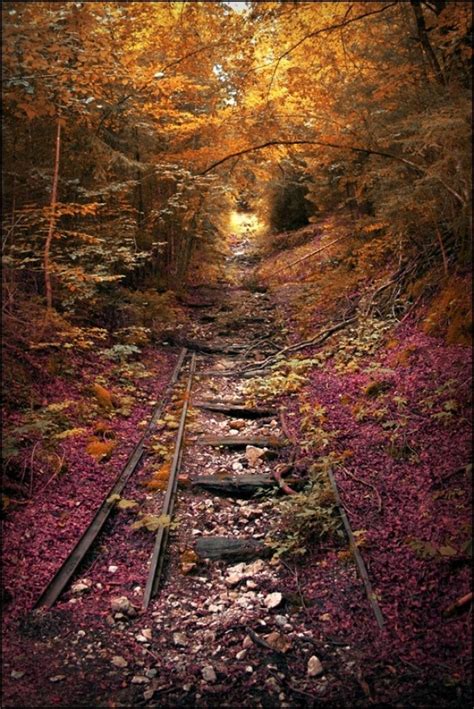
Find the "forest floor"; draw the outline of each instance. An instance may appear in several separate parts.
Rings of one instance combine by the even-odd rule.
[[[470,350],[466,347],[446,344],[421,332],[414,320],[352,322],[319,348],[310,347],[243,377],[236,372],[296,340],[297,289],[282,285],[270,290],[256,286],[251,240],[245,235],[232,244],[227,281],[188,290],[188,327],[178,337],[206,344],[225,353],[199,353],[191,403],[213,399],[271,405],[279,414],[259,420],[243,420],[191,406],[174,527],[171,531],[163,586],[146,611],[140,609],[154,534],[132,522],[160,513],[166,469],[162,462],[176,432],[177,399],[150,444],[143,464],[122,495],[136,505],[116,510],[73,583],[52,610],[31,610],[36,599],[93,515],[139,437],[172,371],[180,348],[168,345],[146,348],[138,360],[111,367],[92,354],[71,357],[73,371],[54,378],[41,391],[42,408],[37,409],[61,441],[62,459],[56,473],[23,504],[11,500],[3,518],[3,707],[215,707],[310,707],[317,706],[470,707],[471,606],[466,604],[449,614],[446,609],[471,591],[469,556],[470,524]],[[344,535],[339,531],[324,534],[313,517],[328,511],[309,507],[307,528],[299,496],[265,495],[248,499],[224,497],[191,488],[186,482],[209,474],[268,474],[290,460],[302,481],[330,465],[385,620],[382,630],[377,624]],[[234,564],[198,559],[194,550],[197,539],[216,536],[272,542],[277,552],[292,544],[297,556],[251,559]],[[201,435],[284,438],[288,444],[277,452],[202,446]],[[84,397],[81,381],[97,381],[121,399],[114,407]],[[6,430],[26,425],[20,413],[6,413]],[[106,445],[103,456],[85,453],[92,436]],[[25,467],[40,452],[25,451]]]

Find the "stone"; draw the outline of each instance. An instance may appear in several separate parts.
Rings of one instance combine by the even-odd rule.
[[[252,467],[255,467],[257,464],[265,454],[266,452],[265,450],[256,446],[248,445],[245,451],[245,456],[247,460]]]
[[[79,594],[90,592],[92,584],[92,581],[88,579],[81,579],[71,586],[72,593]]]
[[[240,574],[234,573],[236,574],[231,574],[225,578],[225,583],[227,587],[231,588],[237,585],[243,580],[243,576]]]
[[[282,603],[283,597],[280,592],[275,592],[268,595],[264,600],[264,604],[268,609],[272,609],[277,607]]]
[[[202,676],[205,681],[211,683],[215,682],[217,678],[214,668],[210,665],[206,665],[208,666],[203,667],[201,671]]]
[[[313,655],[309,658],[307,668],[307,675],[310,677],[316,677],[322,674],[324,670],[319,658]]]
[[[111,573],[116,573],[118,569],[118,566],[114,565],[111,565],[108,567],[108,571]]]
[[[173,641],[174,645],[183,647],[187,646],[188,642],[188,640],[185,634],[181,632],[175,632],[177,633],[173,633]]]
[[[143,684],[148,683],[150,682],[149,678],[148,678],[144,676],[136,675],[132,677],[131,682],[133,684]]]
[[[55,683],[59,682],[65,679],[65,675],[56,675],[49,678],[49,680],[50,682]]]
[[[236,658],[237,660],[241,660],[245,658],[247,654],[247,650],[248,649],[244,648],[236,654]]]
[[[264,640],[275,650],[279,652],[284,653],[288,652],[292,647],[291,643],[288,638],[284,635],[276,631],[270,633],[263,636]]]
[[[124,657],[120,656],[113,656],[111,660],[111,663],[115,666],[120,668],[124,668],[128,666],[128,662],[127,661]]]
[[[121,596],[119,597],[115,597],[111,599],[111,608],[114,613],[123,613],[127,615],[132,615],[131,610],[133,613],[135,609],[134,609],[129,599],[125,596]]]
[[[16,680],[18,680],[22,678],[25,674],[25,672],[23,671],[19,671],[13,670],[11,673],[11,677]]]

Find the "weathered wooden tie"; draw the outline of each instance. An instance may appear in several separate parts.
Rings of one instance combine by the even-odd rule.
[[[275,489],[279,487],[278,481],[268,475],[258,474],[243,474],[245,475],[227,476],[222,477],[218,475],[202,476],[192,481],[192,488],[200,488],[218,495],[240,498],[250,498],[263,491]],[[298,484],[298,481],[291,481],[292,484]]]
[[[194,407],[210,411],[221,413],[235,418],[256,419],[276,416],[277,412],[273,409],[260,407],[249,407],[242,403],[219,402],[207,401],[198,401],[193,403]]]
[[[285,447],[288,443],[286,439],[274,437],[248,436],[249,437],[227,436],[218,436],[211,435],[207,436],[203,436],[195,442],[199,445],[217,447],[224,447],[236,449],[246,448],[248,446],[272,449]]]
[[[257,558],[269,558],[273,555],[270,548],[261,542],[253,539],[238,539],[223,537],[202,537],[196,541],[196,552],[201,559],[218,560],[233,562],[251,561]]]

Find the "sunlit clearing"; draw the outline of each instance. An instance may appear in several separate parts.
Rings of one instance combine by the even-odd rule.
[[[239,235],[247,234],[250,235],[257,235],[263,230],[264,224],[259,219],[257,215],[253,213],[235,211],[231,211],[229,219],[229,226],[232,233]]]

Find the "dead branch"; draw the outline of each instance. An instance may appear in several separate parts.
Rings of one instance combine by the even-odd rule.
[[[255,644],[271,651],[278,654],[284,654],[280,651],[273,647],[262,638],[256,633],[248,626],[246,625],[245,630],[251,639]]]
[[[292,267],[320,253],[331,246],[345,239],[349,238],[353,234],[346,234],[317,249],[294,261],[289,264],[285,264],[280,268],[272,272],[271,277],[275,276],[282,271]]]
[[[382,510],[382,500],[379,492],[375,485],[364,480],[363,480],[352,473],[344,466],[340,466],[342,470],[354,480],[370,488],[374,491],[378,501],[378,511],[381,512]]]
[[[272,476],[277,483],[279,487],[285,494],[290,495],[294,495],[298,493],[286,483],[285,483],[283,479],[283,475],[293,469],[293,465],[282,464],[284,465],[278,465],[272,472]]]
[[[443,614],[444,616],[448,616],[454,613],[455,611],[472,602],[473,592],[469,592],[469,593],[459,598],[444,611]]]
[[[286,347],[278,351],[274,354],[259,362],[253,364],[246,370],[241,371],[255,370],[259,370],[271,363],[273,363],[280,357],[285,354],[295,352],[310,346],[320,345],[333,334],[337,332],[356,320],[357,316],[355,316],[338,323],[323,331],[308,340],[302,341]]]

